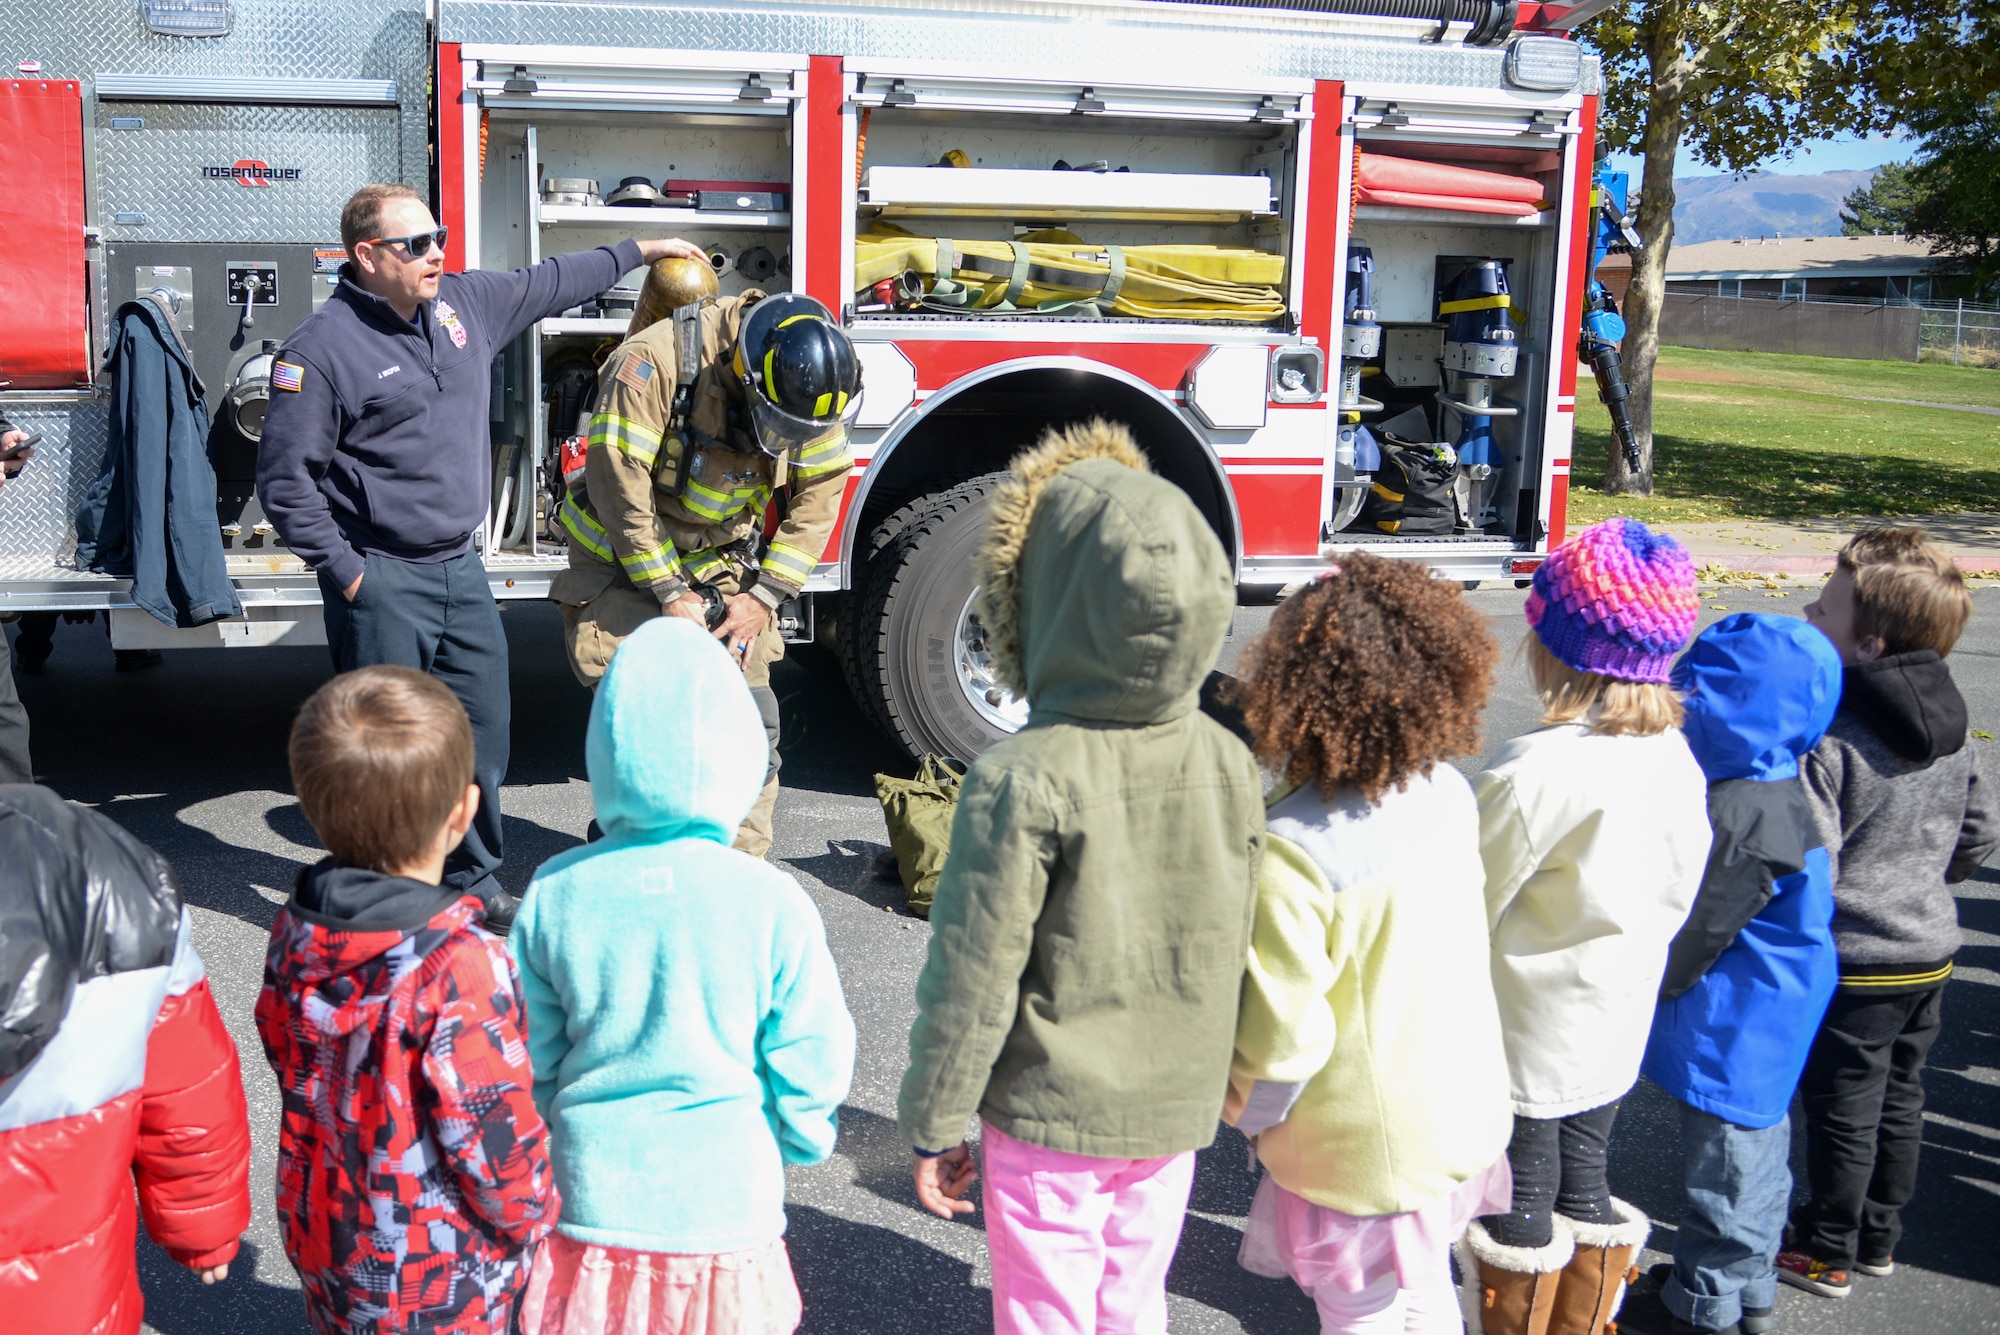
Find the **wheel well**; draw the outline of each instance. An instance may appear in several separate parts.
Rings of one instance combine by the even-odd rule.
[[[857,551],[872,528],[913,498],[983,473],[1004,469],[1015,454],[1036,442],[1044,430],[1100,417],[1126,425],[1156,471],[1188,494],[1233,559],[1237,548],[1235,516],[1230,494],[1213,455],[1178,410],[1155,389],[1080,364],[1025,367],[992,375],[927,405],[921,418],[895,439],[885,458],[870,467],[858,518],[850,531],[847,551]]]

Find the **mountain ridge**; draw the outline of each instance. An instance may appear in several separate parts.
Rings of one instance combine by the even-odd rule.
[[[1795,175],[1756,172],[1740,178],[1729,174],[1675,178],[1675,244],[1693,244],[1715,240],[1778,237],[1836,236],[1841,234],[1839,214],[1843,197],[1873,180],[1877,168]]]

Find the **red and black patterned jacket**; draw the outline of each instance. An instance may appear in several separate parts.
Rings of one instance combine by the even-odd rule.
[[[0,1329],[46,1335],[137,1335],[144,1310],[134,1256],[137,1217],[143,1215],[148,1234],[178,1262],[203,1270],[232,1260],[249,1219],[249,1126],[237,1052],[215,1006],[173,874],[164,860],[108,819],[35,785],[0,786]]]
[[[415,881],[323,863],[301,874],[298,888],[274,924],[256,1019],[283,1097],[277,1200],[286,1250],[302,1279],[310,1322],[321,1335],[439,1335],[503,1330],[526,1278],[526,1254],[560,1217],[543,1122],[535,1108],[517,975],[504,946],[476,926],[482,911],[477,899]]]

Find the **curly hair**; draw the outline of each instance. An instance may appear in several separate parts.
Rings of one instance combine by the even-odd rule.
[[[1345,552],[1325,575],[1287,599],[1249,652],[1250,670],[1240,692],[1258,758],[1297,787],[1311,782],[1328,798],[1340,787],[1353,786],[1371,803],[1453,757],[1474,753],[1480,746],[1480,720],[1493,684],[1499,644],[1453,582],[1432,578],[1423,565]]]

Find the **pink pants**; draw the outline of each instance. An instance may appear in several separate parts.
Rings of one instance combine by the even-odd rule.
[[[1179,1240],[1194,1173],[1194,1152],[1143,1160],[1103,1158],[1054,1151],[1020,1141],[987,1124],[982,1135],[983,1201],[990,1258],[996,1335],[1162,1335],[1167,1330],[1166,1277]]]
[[[1457,1289],[1451,1284],[1448,1277],[1426,1288],[1398,1289],[1395,1273],[1387,1273],[1359,1291],[1347,1292],[1328,1284],[1311,1291],[1321,1318],[1321,1335],[1459,1335],[1465,1329]]]

